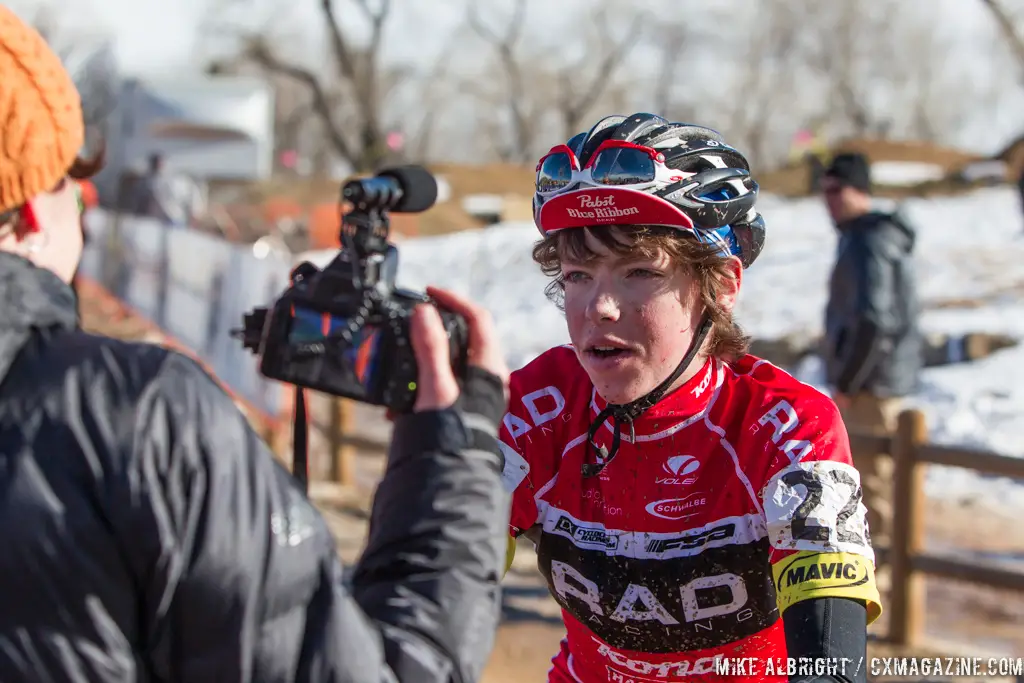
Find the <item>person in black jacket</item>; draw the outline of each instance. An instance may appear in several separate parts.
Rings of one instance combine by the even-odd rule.
[[[4,683],[178,681],[190,683],[267,682],[467,682],[477,680],[489,656],[498,620],[508,502],[500,481],[501,457],[496,437],[508,374],[488,318],[475,306],[444,292],[431,290],[438,303],[465,315],[470,325],[470,371],[461,389],[449,366],[447,338],[433,306],[415,310],[412,335],[421,384],[413,413],[397,417],[386,471],[375,495],[366,549],[347,588],[332,537],[320,515],[217,384],[192,360],[163,348],[85,334],[79,327],[70,282],[81,253],[78,207],[71,184],[63,180],[81,145],[81,113],[74,87],[44,40],[5,8],[0,7],[0,336],[0,678]]]
[[[922,363],[922,339],[918,325],[919,307],[913,260],[915,233],[903,215],[874,210],[871,192],[870,170],[867,158],[858,154],[838,154],[824,175],[823,188],[826,204],[840,235],[836,261],[831,276],[829,298],[826,311],[824,356],[827,379],[849,432],[892,432],[903,398],[916,388]],[[886,546],[891,532],[891,461],[876,454],[853,452],[855,466],[861,471],[869,527],[877,544]]]

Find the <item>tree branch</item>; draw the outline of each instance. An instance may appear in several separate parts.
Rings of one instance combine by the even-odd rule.
[[[586,65],[593,61],[589,55],[585,56],[579,65],[561,73],[560,78],[561,84],[559,102],[565,128],[564,132],[566,139],[576,134],[581,119],[596,103],[610,85],[613,74],[641,36],[643,23],[640,15],[635,15],[622,40],[616,42],[611,35],[607,7],[601,13],[598,22],[598,41],[601,46],[608,46],[585,87],[577,92],[572,86],[574,74],[586,72]]]
[[[525,94],[521,69],[515,55],[515,48],[521,35],[525,20],[526,0],[514,0],[513,12],[504,35],[500,37],[484,25],[476,11],[477,3],[471,0],[468,8],[467,19],[470,28],[482,38],[491,44],[496,51],[509,85],[509,95],[507,99],[507,105],[511,116],[515,148],[525,155],[532,141],[531,128],[522,106]]]
[[[997,0],[981,0],[995,20],[1001,33],[1009,45],[1018,63],[1021,73],[1019,77],[1024,80],[1024,37],[1018,31],[1007,11]]]
[[[684,26],[680,23],[662,30],[663,53],[659,56],[661,65],[656,78],[654,92],[652,98],[656,112],[663,116],[667,116],[670,109],[674,105],[672,93],[672,87],[675,83],[678,64],[686,47],[686,41],[684,37]]]
[[[332,103],[321,83],[314,73],[300,66],[284,62],[273,53],[262,39],[255,39],[249,44],[246,54],[256,63],[268,71],[288,77],[307,86],[311,92],[313,108],[322,120],[325,130],[335,149],[347,161],[355,165],[358,160],[354,155],[352,149],[334,118]]]

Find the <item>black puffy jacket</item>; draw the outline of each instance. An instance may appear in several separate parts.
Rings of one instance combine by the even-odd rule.
[[[503,566],[507,503],[499,481],[500,455],[494,436],[505,405],[494,380],[470,420],[454,409],[399,418],[386,473],[376,495],[367,548],[346,590],[334,544],[324,522],[221,389],[193,361],[160,347],[122,342],[78,331],[72,290],[53,275],[9,254],[0,253],[0,682],[127,683],[157,681],[205,682],[476,681],[490,652],[499,613],[499,575]]]
[[[836,261],[831,277],[829,299],[826,312],[824,358],[829,386],[844,394],[867,392],[882,397],[903,396],[915,390],[923,362],[919,322],[920,308],[912,253],[916,236],[907,222],[898,214],[872,212],[838,225],[840,236]]]

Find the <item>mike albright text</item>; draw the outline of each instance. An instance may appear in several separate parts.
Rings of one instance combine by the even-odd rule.
[[[871,676],[879,677],[922,676],[964,677],[1005,676],[1024,676],[1024,658],[942,657],[925,658],[917,657],[872,657],[865,662],[863,658],[775,658],[765,659],[753,657],[737,658],[722,657],[715,660],[716,674],[727,676],[751,676],[766,675],[809,676],[842,675],[853,677],[866,665]]]
[[[724,657],[716,660],[716,674],[724,676],[776,676],[780,675],[793,676],[815,676],[836,675],[853,676],[864,663],[863,661],[849,658],[798,658],[786,657],[770,658],[748,657],[732,658]]]

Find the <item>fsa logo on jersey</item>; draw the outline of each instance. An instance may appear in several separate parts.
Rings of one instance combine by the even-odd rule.
[[[694,456],[686,455],[679,455],[668,458],[661,467],[667,476],[660,476],[656,478],[656,484],[675,485],[689,485],[695,483],[697,479],[695,476],[686,476],[692,474],[700,468],[701,464]]]

